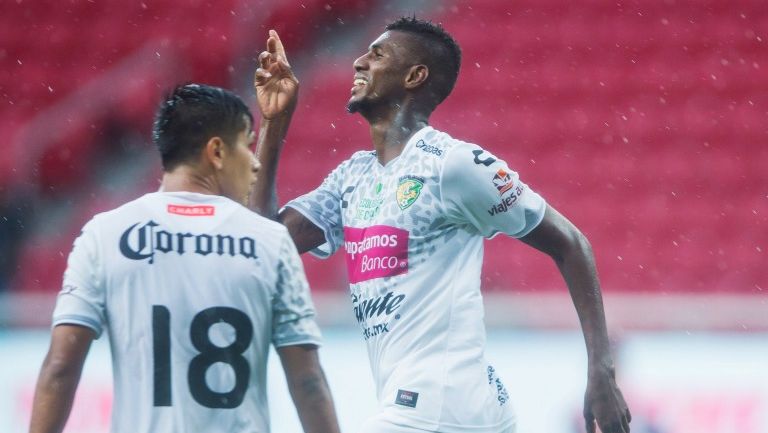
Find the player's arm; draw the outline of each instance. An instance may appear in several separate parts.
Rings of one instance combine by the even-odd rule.
[[[50,347],[41,369],[34,396],[30,428],[30,433],[57,433],[62,431],[70,413],[76,389],[78,385],[83,365],[92,342],[95,337],[94,331],[87,327],[75,325],[58,325],[53,328]]]
[[[614,363],[610,350],[601,292],[592,249],[586,237],[567,219],[551,206],[547,206],[543,219],[532,231],[520,240],[550,256],[555,262],[567,285],[579,318],[586,343],[588,358],[588,382],[585,397],[584,414],[588,433],[593,433],[595,429],[595,420],[603,433],[620,433],[629,432],[630,413],[626,403],[615,381]]]
[[[250,201],[251,208],[266,217],[276,220],[277,212],[276,183],[276,171],[283,143],[297,102],[299,83],[292,71],[283,46],[276,31],[270,29],[267,41],[267,49],[260,54],[258,59],[259,65],[254,75],[254,85],[258,107],[261,115],[256,151],[261,167]]]
[[[259,57],[259,67],[254,74],[254,82],[261,119],[257,142],[257,157],[261,165],[257,180],[251,195],[250,206],[253,210],[270,219],[277,219],[288,227],[290,233],[301,254],[325,243],[323,231],[297,211],[288,208],[278,216],[276,186],[276,175],[280,156],[284,142],[297,101],[299,84],[289,65],[285,51],[278,34],[274,30],[270,30],[267,42],[267,50],[262,52]]]
[[[288,387],[296,408],[305,433],[324,433],[339,432],[339,428],[332,398],[326,379],[319,362],[317,346],[313,345],[298,345],[281,347],[277,349],[286,377]]]

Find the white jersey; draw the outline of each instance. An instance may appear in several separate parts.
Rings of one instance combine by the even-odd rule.
[[[88,222],[75,242],[53,316],[53,325],[76,324],[92,328],[99,336],[104,328],[109,336],[113,362],[114,390],[112,432],[269,432],[269,420],[266,391],[266,365],[270,343],[279,346],[321,343],[302,263],[284,225],[263,218],[225,197],[192,193],[155,193],[146,195],[109,212],[98,215]]]
[[[525,236],[542,220],[546,205],[540,196],[528,188],[504,162],[475,145],[456,140],[428,126],[412,136],[399,156],[382,167],[373,151],[358,152],[338,166],[317,189],[287,204],[300,212],[324,231],[327,242],[313,253],[325,257],[344,245],[354,314],[361,325],[378,394],[380,408],[392,422],[440,432],[499,432],[514,424],[507,391],[484,356],[485,334],[480,282],[484,238],[502,232],[515,237]]]

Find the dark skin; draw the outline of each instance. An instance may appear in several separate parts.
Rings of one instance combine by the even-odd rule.
[[[566,283],[579,318],[588,354],[588,379],[583,411],[587,433],[594,433],[598,427],[603,433],[630,433],[631,414],[615,380],[614,362],[610,350],[601,292],[592,249],[586,237],[564,216],[548,204],[541,224],[520,240],[552,258]],[[373,145],[380,163],[385,165],[400,154],[411,136],[428,123],[429,116],[437,104],[429,82],[430,68],[416,53],[420,52],[415,36],[399,31],[387,31],[371,44],[368,51],[354,62],[355,82],[348,107],[349,111],[359,113],[368,121]],[[255,86],[260,99],[266,99],[261,93],[279,93],[271,96],[271,100],[294,101],[286,104],[260,104],[265,121],[261,125],[258,157],[262,165],[262,174],[257,184],[257,193],[252,198],[252,205],[267,216],[281,221],[287,228],[301,254],[323,244],[325,240],[323,232],[299,212],[289,207],[277,214],[274,177],[288,124],[297,98],[297,86],[268,86],[278,80],[295,80],[285,58],[285,52],[276,34],[271,32],[266,51],[262,53],[255,79]]]
[[[72,404],[86,357],[95,335],[92,329],[76,325],[58,325],[52,330],[51,344],[40,373],[35,393],[29,433],[58,433],[62,431],[71,410]],[[227,145],[218,137],[212,137],[204,147],[197,160],[182,164],[163,175],[161,191],[187,191],[224,196],[242,202],[252,187],[261,166],[249,150],[254,136],[249,126],[238,135],[236,143],[232,146]],[[297,345],[277,348],[289,389],[305,433],[339,433],[339,428],[333,402],[327,382],[319,362],[317,346],[312,345]]]

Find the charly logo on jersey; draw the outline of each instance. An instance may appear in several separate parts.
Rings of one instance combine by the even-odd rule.
[[[405,176],[400,178],[396,194],[396,201],[401,210],[404,210],[412,205],[417,200],[424,185],[425,180],[423,178],[415,176]]]
[[[183,205],[167,204],[167,212],[173,214],[187,216],[215,216],[215,206],[209,205]]]
[[[438,156],[443,156],[443,150],[436,146],[428,144],[423,140],[419,140],[416,145],[416,147],[424,152]]]
[[[367,221],[375,218],[378,214],[381,206],[384,201],[384,198],[382,194],[383,188],[383,184],[379,181],[374,188],[374,197],[362,198],[357,205],[356,214],[357,219],[365,220]]]
[[[409,232],[405,230],[394,227],[382,225],[377,225],[364,228],[344,227],[344,242],[349,282],[353,284],[377,278],[388,277],[408,273],[408,248]]]
[[[394,292],[389,292],[383,295],[367,298],[360,294],[352,293],[353,310],[357,321],[363,329],[363,335],[366,340],[372,337],[384,334],[389,332],[392,320],[399,320],[401,316],[396,312],[401,306],[406,297],[404,294],[397,294]]]
[[[495,174],[492,180],[494,185],[499,192],[500,195],[502,195],[506,192],[514,187],[514,183],[509,173],[508,173],[501,167]]]
[[[122,255],[131,260],[146,260],[153,265],[156,253],[167,254],[173,253],[178,255],[191,254],[206,256],[212,254],[220,256],[227,255],[232,257],[239,256],[248,259],[257,259],[256,248],[256,240],[248,237],[236,237],[225,234],[196,234],[188,232],[176,233],[165,230],[157,223],[151,220],[145,223],[136,223],[127,228],[122,234],[119,241],[119,249]]]

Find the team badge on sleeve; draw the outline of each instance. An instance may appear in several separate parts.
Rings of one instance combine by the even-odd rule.
[[[401,210],[404,210],[413,204],[419,196],[424,184],[424,179],[413,176],[405,176],[400,179],[396,193],[396,201]]]

